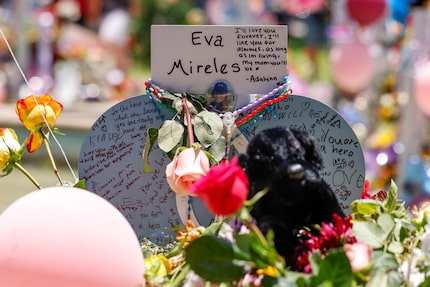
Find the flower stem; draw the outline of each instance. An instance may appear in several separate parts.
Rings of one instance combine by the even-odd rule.
[[[186,121],[187,125],[188,137],[188,146],[190,146],[191,147],[194,143],[194,139],[192,127],[191,116],[190,111],[188,107],[187,100],[185,95],[183,95],[182,100],[182,105],[185,112]]]
[[[252,231],[253,231],[264,245],[268,245],[267,239],[265,237],[259,228],[254,224],[249,222],[245,222],[245,225]]]
[[[17,162],[15,162],[14,166],[24,174],[38,189],[42,189],[42,187],[34,178],[24,167]]]
[[[45,146],[52,166],[55,174],[57,177],[59,181],[60,185],[63,185],[63,181],[56,166],[55,161],[52,154],[51,150],[49,146],[49,142],[45,139]]]

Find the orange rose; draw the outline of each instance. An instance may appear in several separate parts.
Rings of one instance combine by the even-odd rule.
[[[35,96],[31,95],[18,101],[16,105],[16,112],[18,115],[20,120],[26,128],[30,131],[30,135],[26,142],[27,149],[30,153],[36,151],[43,144],[45,137],[42,130],[47,124],[51,128],[55,126],[57,118],[61,113],[63,108],[62,104],[54,100],[47,94],[40,96]]]
[[[197,148],[187,148],[181,152],[174,158],[172,162],[167,165],[166,170],[166,178],[169,185],[171,189],[179,195],[190,195],[189,191],[189,187],[198,179],[202,177],[207,174],[210,168],[209,160],[205,153],[201,150]]]
[[[18,143],[18,138],[14,130],[10,128],[0,128],[0,171],[3,172],[8,173],[12,170],[5,170],[10,166],[11,162],[15,160],[19,160],[21,152],[21,147],[19,141]]]

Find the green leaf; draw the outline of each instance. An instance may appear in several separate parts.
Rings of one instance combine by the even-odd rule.
[[[86,186],[85,179],[81,179],[72,186],[74,187],[84,189],[86,189]]]
[[[404,248],[400,242],[396,241],[392,242],[388,245],[388,251],[392,253],[399,254],[401,254],[404,250]]]
[[[224,137],[222,136],[221,136],[209,147],[208,152],[213,156],[217,163],[218,163],[224,158],[226,150],[226,141]]]
[[[334,249],[328,253],[324,259],[320,262],[319,267],[319,271],[316,277],[313,278],[312,282],[312,286],[329,286],[344,287],[348,287],[352,286],[353,278],[353,273],[348,258],[343,250],[344,249]]]
[[[428,277],[419,285],[417,286],[419,287],[430,287],[430,277]]]
[[[255,233],[251,233],[252,239],[250,243],[249,249],[253,262],[255,262],[257,268],[264,268],[268,266],[275,266],[278,260],[279,260],[279,256],[276,250],[272,244],[267,244],[266,242],[262,242]]]
[[[294,272],[289,272],[287,276],[283,277],[279,277],[273,278],[274,277],[265,276],[262,280],[262,286],[279,287],[301,287],[310,286],[308,281],[307,276],[301,273],[296,273],[300,275],[296,276],[291,276],[295,273]]]
[[[383,270],[383,272],[390,270],[396,270],[398,267],[398,263],[396,257],[392,254],[387,253],[381,250],[374,250],[372,254],[372,261],[374,265],[373,270]]]
[[[220,222],[215,222],[209,225],[205,230],[204,234],[207,235],[214,235],[220,230],[223,225],[228,224],[222,221],[218,221]]]
[[[361,200],[357,200],[352,202],[351,205],[352,212],[355,214],[370,215],[374,214],[377,210],[378,208],[381,204],[380,202],[372,199],[363,199]]]
[[[206,148],[213,144],[218,140],[222,133],[223,128],[223,124],[222,120],[219,115],[213,112],[206,111],[202,111],[193,118],[193,126],[194,132],[197,138],[202,145]]]
[[[397,201],[397,185],[392,180],[391,185],[387,194],[387,197],[384,202],[386,210],[389,213],[393,211],[396,205]]]
[[[163,94],[163,100],[169,99],[168,100],[172,101],[176,100],[179,96],[180,99],[181,95],[177,95],[169,91],[165,91]]]
[[[384,240],[383,238],[384,242],[392,232],[395,226],[395,224],[393,220],[389,214],[384,213],[380,215],[377,221],[378,224],[380,228],[383,232]]]
[[[209,160],[210,165],[213,166],[217,165],[219,164],[219,160],[218,162],[217,159],[208,151],[203,150],[203,151],[208,158]]]
[[[384,240],[386,236],[385,232],[375,223],[371,222],[367,222],[357,221],[358,222],[354,222],[353,229],[353,235],[358,239],[356,240],[366,242],[373,248],[380,248],[383,246]]]
[[[158,136],[158,129],[154,128],[148,128],[147,133],[144,150],[142,154],[142,158],[144,167],[144,172],[151,173],[152,171],[149,161],[149,155],[156,140]]]
[[[231,282],[239,280],[245,272],[246,266],[250,264],[247,254],[246,254],[231,242],[225,239],[219,238],[214,236],[204,235],[194,240],[185,250],[186,261],[187,261],[194,272],[207,281],[210,281],[215,283],[224,282]]]
[[[269,190],[268,186],[267,188],[266,186],[264,189],[256,193],[252,198],[245,201],[244,205],[250,207],[254,206]]]
[[[369,281],[366,285],[366,287],[387,287],[389,286],[388,281],[388,274],[384,272],[378,272],[372,276]]]
[[[181,142],[184,132],[184,127],[179,122],[172,120],[165,120],[162,125],[158,131],[158,144],[160,148],[161,149],[165,152],[167,153],[171,151],[173,149]]]

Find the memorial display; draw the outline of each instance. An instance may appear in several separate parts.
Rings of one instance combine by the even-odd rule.
[[[16,113],[29,134],[22,144],[12,128],[0,128],[0,170],[6,176],[16,169],[22,171],[38,189],[13,203],[0,216],[0,278],[5,278],[6,286],[107,286],[344,286],[426,286],[430,260],[428,256],[428,203],[409,211],[399,199],[395,183],[386,191],[372,191],[366,178],[365,163],[360,141],[346,120],[337,111],[317,100],[294,93],[287,66],[287,26],[162,26],[153,25],[152,30],[151,79],[147,79],[143,93],[118,102],[101,114],[88,131],[81,148],[78,164],[79,180],[73,184],[62,181],[49,148],[50,140],[55,139],[56,121],[64,106],[49,95],[31,95],[17,102]],[[26,150],[30,153],[45,147],[60,186],[42,188],[20,163]]]

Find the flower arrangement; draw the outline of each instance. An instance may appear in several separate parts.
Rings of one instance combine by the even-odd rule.
[[[214,223],[205,228],[188,223],[185,229],[178,232],[177,245],[154,249],[148,243],[142,246],[147,255],[145,262],[146,270],[145,277],[149,286],[203,286],[209,282],[213,286],[428,286],[429,258],[428,252],[429,228],[427,217],[429,213],[429,204],[413,209],[412,213],[405,208],[403,203],[397,200],[397,188],[394,182],[387,192],[379,192],[387,196],[382,200],[377,196],[368,197],[368,191],[364,190],[362,198],[353,202],[353,213],[343,218],[335,216],[334,223],[322,223],[316,226],[305,227],[298,232],[301,242],[297,249],[298,254],[296,266],[286,266],[283,258],[279,256],[273,244],[273,233],[264,237],[254,223],[249,211],[255,198],[251,200],[243,200],[241,205],[233,209],[220,207],[218,195],[209,188],[214,181],[211,170],[208,175],[199,180],[190,189],[202,195],[209,209],[211,205],[218,206],[220,212],[230,212],[227,220]],[[233,161],[224,165],[224,169],[228,166],[237,171],[229,173],[230,181],[236,181],[243,177],[242,172]],[[233,195],[241,191],[246,194],[246,188],[240,188],[240,184],[223,185],[223,192]],[[318,233],[310,232],[311,228]],[[265,196],[263,192],[257,196]]]
[[[371,192],[369,188],[370,184],[366,181],[361,198],[354,201],[351,206],[352,213],[344,217],[334,214],[332,222],[324,222],[311,226],[304,226],[296,232],[299,242],[295,249],[295,262],[289,265],[274,247],[274,232],[262,233],[251,214],[251,209],[269,190],[263,189],[252,198],[248,198],[249,185],[247,176],[235,156],[229,161],[227,153],[219,163],[209,164],[198,144],[192,148],[178,147],[179,152],[174,153],[166,171],[167,180],[171,189],[181,195],[199,196],[210,211],[221,219],[206,227],[196,226],[189,220],[184,228],[178,231],[175,243],[164,247],[157,246],[148,241],[142,244],[142,249],[145,255],[145,278],[148,286],[426,286],[430,282],[427,276],[430,265],[427,243],[429,226],[427,219],[430,203],[409,211],[397,197],[397,187],[393,181],[388,191]],[[190,104],[184,105],[180,111],[184,111],[183,121],[188,130],[181,129],[188,137],[188,143],[194,144],[193,133],[189,124],[192,117],[187,108]],[[227,135],[228,125],[224,125],[223,135]]]
[[[394,182],[388,190],[371,193],[367,181],[361,198],[352,203],[352,213],[344,217],[334,215],[333,222],[306,226],[296,232],[300,243],[295,250],[297,259],[294,265],[287,265],[274,246],[274,233],[262,234],[251,215],[252,206],[270,191],[263,189],[252,198],[248,198],[248,179],[236,156],[230,160],[226,158],[218,160],[205,150],[203,144],[194,142],[194,132],[188,128],[192,125],[184,124],[187,128],[180,131],[182,139],[171,145],[172,162],[166,167],[166,179],[174,192],[200,197],[207,207],[219,219],[208,226],[196,226],[189,220],[184,227],[178,227],[176,241],[166,246],[158,246],[148,240],[141,242],[145,268],[144,275],[147,286],[358,286],[427,286],[430,282],[427,275],[430,270],[429,225],[430,204],[426,203],[409,211],[397,197],[397,187]],[[14,168],[26,172],[19,162],[26,148],[30,153],[45,144],[50,158],[48,130],[55,127],[56,118],[61,114],[62,106],[48,95],[34,96],[18,101],[16,111],[20,119],[29,131],[29,137],[21,144],[12,128],[0,128],[0,167],[4,175],[10,174]],[[192,107],[181,97],[183,116],[177,116],[186,123],[191,123]],[[27,174],[30,180],[39,188],[37,181]],[[225,135],[227,131],[221,130],[217,137]],[[168,136],[158,132],[158,139]]]

